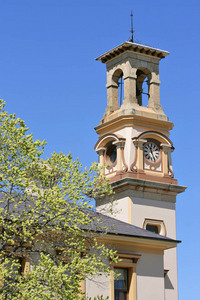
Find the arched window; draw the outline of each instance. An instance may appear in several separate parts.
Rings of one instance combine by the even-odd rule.
[[[122,74],[118,81],[118,100],[119,106],[120,108],[123,102],[124,96],[124,85],[123,72]]]
[[[120,107],[122,105],[124,97],[124,84],[123,73],[121,69],[118,69],[114,72],[113,77],[113,81],[117,84],[118,88],[118,106]]]
[[[139,68],[136,73],[137,77],[136,84],[136,95],[137,101],[140,106],[146,106],[148,105],[149,95],[149,83],[151,78],[151,74],[149,70],[145,68]]]

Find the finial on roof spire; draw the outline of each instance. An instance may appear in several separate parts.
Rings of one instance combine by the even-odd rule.
[[[132,8],[131,10],[131,16],[130,14],[131,18],[131,28],[130,33],[131,31],[131,36],[129,40],[131,42],[133,42],[133,31],[134,33],[133,28],[133,17]]]

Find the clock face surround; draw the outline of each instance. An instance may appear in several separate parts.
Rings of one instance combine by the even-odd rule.
[[[149,162],[153,163],[157,162],[160,156],[160,150],[159,148],[155,143],[151,142],[147,142],[146,144],[145,142],[144,149],[144,156]]]

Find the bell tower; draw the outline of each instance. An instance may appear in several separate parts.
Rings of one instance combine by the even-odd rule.
[[[116,204],[116,212],[113,217],[128,223],[176,240],[176,215],[175,211],[176,195],[184,191],[185,187],[178,185],[174,175],[171,156],[174,149],[173,144],[169,137],[174,124],[169,121],[161,106],[160,95],[159,62],[167,56],[169,52],[136,43],[132,41],[127,41],[100,56],[96,59],[106,64],[107,74],[107,107],[99,125],[95,129],[99,137],[95,149],[99,157],[99,164],[112,186],[115,193],[114,198]],[[177,263],[176,248],[165,250],[163,274],[165,292],[165,300],[178,300],[177,283]],[[110,203],[110,198],[96,202],[97,210],[109,214],[106,210]],[[122,87],[124,98],[121,104],[119,100]],[[146,107],[143,101],[144,95],[149,99]],[[149,91],[144,92],[143,87],[146,82]]]
[[[126,42],[96,59],[106,64],[107,70],[107,105],[105,113],[99,125],[94,129],[101,136],[95,147],[100,157],[100,163],[102,166],[109,165],[105,170],[105,174],[110,178],[111,182],[127,177],[173,184],[178,183],[174,177],[172,168],[171,153],[174,150],[173,145],[169,138],[169,132],[173,127],[173,123],[169,122],[160,104],[160,93],[159,64],[160,60],[169,54],[168,52],[130,42]],[[121,77],[124,82],[124,97],[123,102],[120,107],[119,100],[119,81]],[[147,107],[143,106],[143,86],[145,79],[148,86],[148,103]]]
[[[155,49],[145,46],[143,46],[129,42],[126,42],[96,59],[106,64],[107,70],[107,105],[106,112],[102,121],[107,121],[109,115],[119,109],[118,98],[119,77],[124,79],[124,98],[123,103],[118,112],[119,115],[132,113],[133,108],[135,110],[135,114],[140,115],[142,111],[145,116],[145,113],[157,115],[157,118],[167,120],[167,119],[160,105],[160,92],[159,69],[159,60],[169,54],[168,52]],[[147,110],[141,110],[142,102],[142,85],[145,79],[146,78],[149,89],[148,93],[149,97]]]

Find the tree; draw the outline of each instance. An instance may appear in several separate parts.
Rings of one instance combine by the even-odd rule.
[[[91,214],[91,200],[97,197],[101,197],[112,194],[110,186],[100,173],[95,163],[88,169],[83,169],[78,159],[73,161],[71,155],[53,153],[49,159],[42,159],[45,143],[38,140],[34,141],[32,134],[27,134],[28,129],[22,120],[4,111],[5,104],[1,99],[0,106],[0,190],[1,195],[0,202],[0,224],[1,228],[0,237],[0,293],[1,299],[87,299],[81,294],[80,283],[88,276],[105,273],[109,274],[109,267],[105,262],[108,258],[114,259],[114,253],[98,242],[97,234],[90,227],[91,222],[97,224],[99,220],[95,220],[95,214]]]

